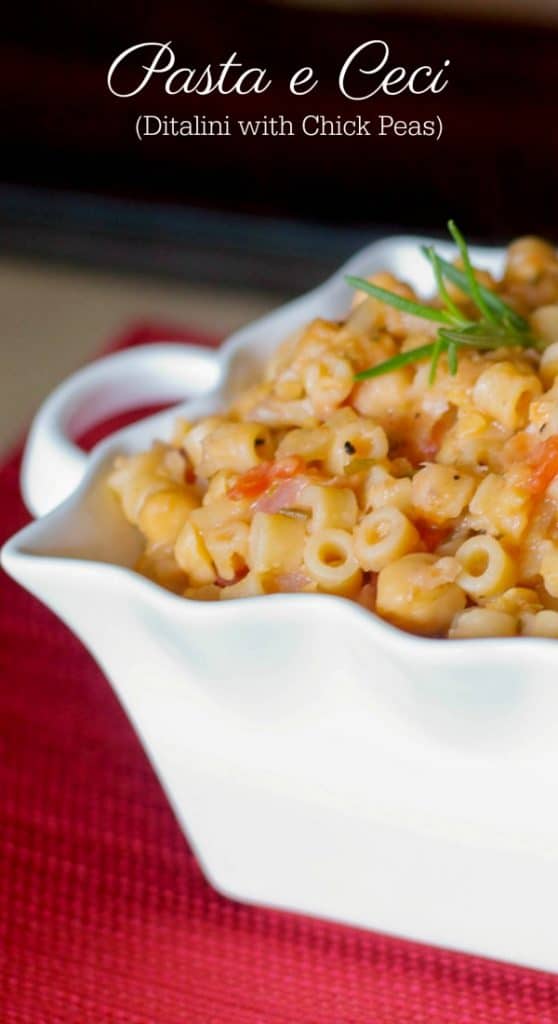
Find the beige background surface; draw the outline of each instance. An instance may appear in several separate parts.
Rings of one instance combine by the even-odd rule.
[[[153,281],[137,276],[122,276],[61,268],[32,263],[0,260],[1,372],[0,377],[0,446],[2,450],[19,435],[43,397],[65,376],[94,354],[117,332],[134,320],[149,319],[175,322],[223,335],[266,311],[278,302],[277,298],[258,292],[237,292]]]

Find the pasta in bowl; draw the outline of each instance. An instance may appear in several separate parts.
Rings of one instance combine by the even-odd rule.
[[[285,592],[325,592],[354,600],[394,625],[419,635],[457,638],[518,635],[558,637],[558,261],[554,247],[533,237],[511,243],[502,274],[495,278],[482,268],[464,276],[469,254],[451,265],[429,252],[438,278],[440,296],[422,308],[411,286],[385,271],[367,280],[355,279],[354,302],[342,320],[316,317],[285,339],[271,356],[260,380],[238,393],[225,409],[192,422],[178,418],[170,441],[156,441],[151,450],[117,457],[108,479],[126,518],[141,533],[143,549],[137,568],[142,574],[188,599],[215,601]]]

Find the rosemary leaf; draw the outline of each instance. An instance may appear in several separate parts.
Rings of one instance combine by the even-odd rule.
[[[431,386],[434,384],[436,376],[438,364],[443,347],[443,339],[439,336],[434,345],[429,376],[429,383]]]
[[[424,247],[423,251],[431,263],[435,278],[439,296],[456,323],[461,324],[467,323],[467,319],[452,300],[448,293],[443,277],[441,262],[438,255],[433,247]]]
[[[279,514],[280,514],[289,518],[300,520],[309,520],[310,514],[307,510],[303,510],[289,507],[284,507],[279,510]]]
[[[383,375],[391,372],[411,363],[420,361],[425,358],[432,357],[438,343],[437,341],[430,344],[422,346],[399,353],[391,358],[382,362],[355,375],[355,380],[363,380]]]
[[[490,322],[497,323],[497,317],[485,301],[476,278],[474,269],[471,262],[466,242],[453,220],[448,220],[448,228],[458,248],[463,264],[464,273],[469,285],[469,294],[475,304],[484,318]]]
[[[356,289],[364,292],[394,308],[421,318],[442,324],[455,325],[455,319],[445,311],[411,301],[388,290],[375,285],[363,278],[352,276],[346,276],[346,282]]]
[[[455,343],[479,350],[494,350],[504,347],[520,347],[524,348],[535,347],[538,343],[534,338],[527,334],[522,334],[508,331],[482,323],[478,323],[467,327],[452,329],[443,328],[440,333],[446,341]]]

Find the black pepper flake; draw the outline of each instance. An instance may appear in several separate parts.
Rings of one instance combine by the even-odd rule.
[[[265,443],[265,439],[260,437],[257,437],[254,443],[257,448]]]
[[[455,475],[453,475],[453,480],[456,481],[460,480],[460,476],[457,474]]]
[[[344,450],[347,454],[351,455],[355,455],[356,450],[355,446],[348,440],[344,442]]]

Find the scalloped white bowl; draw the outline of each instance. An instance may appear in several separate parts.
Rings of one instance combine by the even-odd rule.
[[[352,296],[343,274],[368,274],[386,266],[424,292],[430,287],[429,270],[417,257],[417,237],[380,241],[361,252],[321,287],[236,333],[218,352],[180,345],[148,346],[109,357],[81,370],[52,393],[34,421],[24,458],[22,487],[29,509],[42,517],[12,538],[1,551],[4,569],[60,616],[88,647],[106,673],[136,729],[209,880],[224,893],[239,899],[301,911],[433,943],[558,972],[558,645],[552,640],[514,639],[448,641],[417,638],[398,631],[351,602],[323,595],[276,595],[218,604],[188,601],[170,594],[133,572],[138,542],[103,483],[103,474],[116,453],[140,450],[167,434],[177,413],[193,418],[218,408],[226,397],[252,379],[275,346],[293,329],[315,316],[340,317]],[[182,401],[186,402],[115,433],[86,456],[69,440],[71,435],[114,411],[155,401]],[[487,249],[472,251],[481,264],[497,270],[503,253]]]

